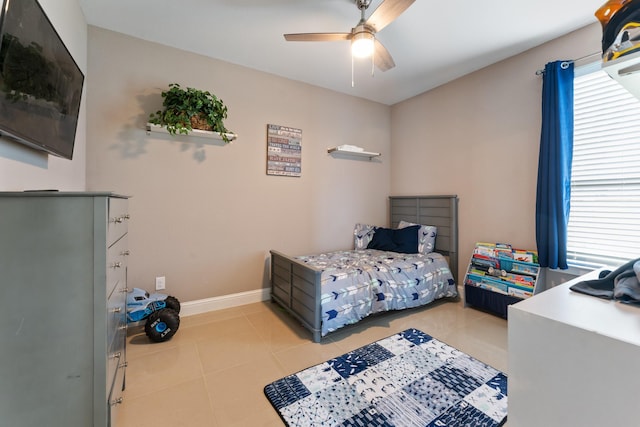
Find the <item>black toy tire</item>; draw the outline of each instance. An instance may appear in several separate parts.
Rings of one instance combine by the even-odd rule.
[[[172,296],[167,296],[165,299],[166,307],[175,311],[179,314],[180,312],[181,306],[179,301],[176,297]]]
[[[165,308],[151,314],[147,319],[145,326],[145,332],[149,339],[155,342],[163,342],[168,340],[178,331],[180,320],[178,313],[170,308]]]

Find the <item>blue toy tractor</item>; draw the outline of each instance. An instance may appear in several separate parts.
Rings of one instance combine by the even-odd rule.
[[[180,313],[180,303],[177,298],[158,293],[150,294],[142,289],[135,288],[127,294],[127,322],[130,324],[139,324],[146,319],[144,330],[148,338],[155,342],[163,342],[168,340],[177,332],[180,322],[179,311]]]

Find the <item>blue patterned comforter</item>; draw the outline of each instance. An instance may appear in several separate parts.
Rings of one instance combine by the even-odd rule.
[[[364,250],[341,251],[315,255],[294,257],[299,261],[322,271],[321,279],[322,285],[321,307],[322,311],[322,336],[346,325],[355,323],[373,313],[391,310],[399,310],[424,305],[442,297],[455,297],[457,293],[456,285],[445,258],[441,254],[433,252],[428,254],[405,254],[368,249]]]

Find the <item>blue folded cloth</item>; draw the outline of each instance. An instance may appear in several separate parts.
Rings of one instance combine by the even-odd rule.
[[[605,299],[614,299],[625,303],[636,304],[640,304],[640,258],[628,262],[598,279],[582,281],[570,287],[571,290],[577,292]]]
[[[613,295],[614,299],[627,303],[640,303],[640,259],[633,264],[633,269],[625,272],[617,276],[614,282],[614,293]]]

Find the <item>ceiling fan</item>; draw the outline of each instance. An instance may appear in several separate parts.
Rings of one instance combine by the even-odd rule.
[[[374,35],[392,22],[409,7],[413,4],[415,0],[384,0],[371,15],[369,19],[365,19],[365,12],[371,3],[371,0],[355,0],[355,4],[361,13],[361,18],[357,25],[348,33],[308,33],[284,34],[284,38],[288,41],[351,41],[353,55],[359,57],[367,57],[373,55],[373,61],[376,67],[382,71],[386,71],[396,66],[389,52]]]

